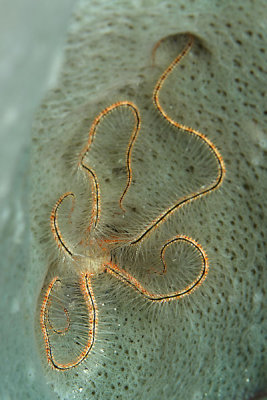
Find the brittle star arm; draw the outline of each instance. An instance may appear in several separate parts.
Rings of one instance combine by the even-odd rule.
[[[54,277],[49,284],[44,296],[41,307],[40,318],[40,323],[44,340],[47,359],[50,365],[55,369],[63,371],[77,366],[84,361],[92,349],[95,342],[97,321],[97,309],[91,283],[91,274],[81,274],[80,285],[80,289],[87,307],[88,315],[88,335],[86,345],[76,358],[67,363],[62,363],[55,359],[53,348],[51,344],[51,333],[58,333],[51,325],[48,315],[49,309],[51,306],[51,294],[56,283],[61,281],[58,276]],[[63,333],[66,335],[71,326],[71,322],[69,320],[67,330]]]
[[[135,126],[132,132],[129,143],[127,147],[126,154],[126,158],[127,178],[127,182],[119,201],[120,208],[124,211],[126,211],[125,210],[122,205],[125,196],[131,184],[132,180],[132,179],[131,156],[133,147],[140,131],[141,123],[141,118],[139,112],[137,108],[133,103],[127,102],[128,106],[131,107],[134,114],[135,120]]]
[[[46,318],[47,316],[47,327],[49,327],[49,329],[53,330],[54,333],[61,335],[63,335],[68,332],[68,331],[70,327],[70,317],[68,309],[62,304],[61,307],[66,317],[66,326],[62,329],[58,329],[54,327],[52,322],[51,321],[49,313],[50,305],[51,307],[51,303],[49,300],[47,303]]]
[[[163,73],[160,77],[154,89],[153,94],[153,101],[156,107],[163,117],[172,125],[196,136],[200,138],[208,147],[216,159],[218,167],[218,173],[216,181],[209,187],[209,191],[213,190],[219,187],[223,181],[224,177],[226,171],[223,159],[219,151],[211,141],[205,135],[198,131],[183,124],[177,122],[171,118],[163,108],[160,103],[159,98],[160,91],[164,83],[168,77],[173,71],[174,69],[188,53],[191,49],[193,45],[194,40],[193,36],[189,34],[189,39],[186,45],[182,51],[173,61]],[[207,192],[204,192],[199,192],[199,196]]]
[[[97,129],[103,119],[110,113],[119,107],[127,107],[131,109],[133,113],[135,120],[135,126],[134,126],[129,144],[127,148],[126,157],[127,179],[126,186],[120,198],[119,203],[120,208],[123,210],[122,203],[125,196],[131,183],[132,177],[131,163],[130,162],[132,149],[138,134],[140,130],[141,120],[138,109],[135,104],[129,101],[121,101],[111,105],[103,110],[94,120],[90,129],[89,134],[88,140],[86,144],[80,154],[79,159],[78,165],[82,167],[85,170],[92,180],[93,207],[92,211],[91,222],[89,228],[90,231],[92,226],[96,227],[99,222],[100,216],[100,189],[97,177],[95,173],[92,168],[87,165],[84,160],[89,151],[95,137]]]
[[[177,122],[170,117],[160,104],[159,97],[160,91],[167,78],[175,68],[191,49],[193,44],[193,36],[189,34],[189,39],[186,45],[182,51],[167,68],[160,77],[153,91],[153,101],[155,106],[166,121],[175,127],[183,130],[201,139],[207,146],[217,161],[217,178],[209,185],[196,192],[184,197],[171,206],[155,219],[150,224],[143,232],[130,243],[132,245],[139,243],[150,233],[163,222],[173,213],[179,208],[188,203],[210,193],[216,189],[222,184],[226,171],[223,159],[220,153],[213,143],[203,134],[192,128],[186,126]]]
[[[156,294],[149,291],[144,288],[141,283],[130,274],[116,265],[111,263],[106,266],[106,271],[131,287],[148,300],[155,302],[166,302],[178,299],[190,294],[198,287],[202,284],[206,277],[208,273],[208,258],[205,252],[201,246],[197,242],[190,238],[184,235],[180,235],[173,238],[166,242],[162,248],[160,253],[160,257],[163,265],[163,272],[165,272],[167,267],[164,259],[164,255],[167,248],[171,245],[176,242],[182,241],[188,244],[198,251],[201,259],[201,264],[200,271],[196,279],[183,289],[175,291],[171,293],[160,294]]]
[[[50,217],[50,227],[55,240],[59,248],[64,250],[69,256],[73,257],[73,252],[69,249],[64,240],[61,233],[58,222],[58,211],[64,200],[68,197],[72,197],[74,203],[75,197],[75,196],[73,192],[66,192],[59,198],[54,207],[52,210]]]

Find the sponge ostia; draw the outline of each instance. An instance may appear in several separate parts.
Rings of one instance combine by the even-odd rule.
[[[264,2],[238,1],[233,2],[175,1],[100,2],[93,8],[90,1],[80,1],[75,12],[66,45],[65,58],[57,88],[48,93],[38,112],[33,135],[31,208],[33,237],[32,260],[27,279],[36,300],[35,323],[36,344],[33,355],[42,380],[49,383],[52,398],[69,399],[208,399],[248,399],[264,391],[266,383],[264,328],[263,318],[266,229],[263,223],[266,207],[266,139],[264,103],[264,61],[265,57]],[[150,293],[165,293],[183,289],[197,278],[202,261],[197,249],[202,249],[210,267],[205,281],[191,293],[174,301],[150,302],[137,287],[137,280]],[[206,139],[167,121],[153,103],[153,91],[161,75],[185,46],[187,33],[194,38],[194,46],[167,77],[159,95],[161,107],[172,120],[203,134]],[[226,174],[218,189],[178,207],[162,221],[156,220],[180,200],[213,184],[218,174],[218,163],[206,141],[213,144],[226,167]],[[97,117],[108,107],[124,100],[136,104],[140,113],[140,132],[128,148],[135,122],[133,113],[124,107],[118,107],[98,122]],[[68,366],[72,359],[79,360],[79,351],[85,356],[79,364],[60,372],[50,363],[52,352]],[[177,240],[165,249],[163,244],[180,235],[194,241],[196,248]],[[152,221],[156,221],[154,228],[136,246],[133,240],[147,230]],[[109,261],[126,272],[116,280],[116,268],[104,269]],[[95,123],[95,131],[90,148],[83,151]],[[94,236],[87,237],[88,224],[96,224]],[[75,193],[75,202],[70,194],[57,203],[64,193]],[[94,343],[89,347],[87,336],[94,335]],[[86,293],[93,293],[90,304],[86,302]],[[54,236],[50,228],[50,216],[54,206],[52,220]],[[79,164],[91,167],[85,174]],[[53,341],[49,330],[58,335]],[[34,288],[29,273],[35,276]],[[165,262],[168,271],[161,270]],[[74,331],[67,337],[70,326]]]

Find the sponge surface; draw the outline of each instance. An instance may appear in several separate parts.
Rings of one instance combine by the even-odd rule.
[[[263,307],[265,294],[264,275],[266,268],[266,229],[263,224],[266,207],[266,182],[263,178],[266,167],[267,144],[264,105],[264,64],[265,54],[263,2],[242,1],[187,2],[179,1],[126,3],[121,1],[97,3],[101,12],[92,13],[90,1],[81,1],[76,11],[66,46],[65,61],[58,87],[47,96],[38,113],[33,139],[32,224],[34,243],[31,269],[35,271],[35,282],[27,282],[38,303],[36,321],[37,342],[44,365],[44,376],[60,399],[98,399],[246,399],[265,388],[266,376]],[[125,218],[118,217],[118,200],[126,181],[125,154],[133,122],[127,111],[122,110],[104,118],[87,157],[100,182],[102,226],[95,238],[112,237],[115,233],[124,237],[136,237],[143,228],[179,198],[214,180],[216,165],[207,147],[192,135],[176,129],[162,119],[153,106],[152,93],[158,78],[184,46],[184,32],[190,32],[195,38],[195,44],[191,51],[167,79],[161,93],[161,105],[174,120],[203,132],[220,150],[227,169],[226,177],[220,189],[181,208],[136,248],[123,248],[115,254],[119,264],[145,284],[160,290],[170,288],[173,282],[181,285],[195,274],[194,267],[188,268],[192,259],[187,247],[175,246],[166,254],[170,275],[165,278],[148,279],[150,269],[160,269],[159,252],[163,242],[178,234],[188,235],[198,241],[208,254],[210,267],[208,277],[201,287],[189,296],[168,304],[150,304],[131,288],[110,276],[96,274],[92,281],[99,317],[97,340],[92,352],[82,364],[68,371],[58,373],[47,365],[38,316],[40,289],[56,272],[71,280],[76,267],[59,253],[50,231],[49,218],[52,207],[63,193],[70,190],[78,194],[75,221],[79,221],[73,230],[65,231],[70,246],[77,246],[82,239],[79,235],[85,225],[83,216],[90,213],[90,188],[87,181],[79,176],[77,161],[94,120],[104,108],[118,101],[128,100],[138,105],[142,120],[142,129],[133,150],[132,160],[133,182],[124,200]],[[153,58],[153,44],[167,36]]]

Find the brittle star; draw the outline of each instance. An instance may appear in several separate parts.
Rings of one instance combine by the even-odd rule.
[[[108,273],[133,289],[150,302],[168,302],[176,300],[190,294],[203,283],[208,273],[208,257],[201,245],[191,238],[185,235],[176,235],[164,243],[159,253],[162,266],[162,275],[166,274],[167,268],[165,253],[168,247],[177,242],[182,242],[190,246],[198,253],[201,263],[198,275],[191,283],[184,288],[168,293],[154,293],[148,290],[132,275],[113,261],[109,247],[109,243],[121,243],[122,239],[111,238],[101,239],[99,244],[94,237],[94,233],[99,224],[101,216],[101,202],[100,187],[97,176],[93,169],[87,165],[85,159],[90,151],[100,122],[115,110],[123,107],[129,109],[134,117],[134,125],[126,153],[127,182],[119,200],[119,206],[123,212],[127,212],[123,206],[124,199],[132,183],[132,165],[131,158],[133,148],[141,127],[141,115],[136,105],[130,101],[119,101],[102,110],[92,123],[89,133],[88,141],[79,155],[78,164],[79,169],[87,174],[92,184],[92,193],[93,201],[90,224],[87,230],[88,239],[86,243],[88,245],[97,242],[100,254],[96,253],[99,267],[97,272],[91,270],[85,263],[82,267],[83,271],[79,273],[79,281],[80,295],[83,299],[85,308],[88,316],[86,323],[86,329],[87,333],[82,350],[71,362],[61,362],[55,356],[52,342],[55,335],[66,335],[72,323],[70,319],[69,312],[59,294],[61,289],[62,281],[59,276],[55,276],[50,282],[45,292],[41,307],[40,320],[45,346],[48,363],[57,370],[67,370],[77,366],[85,360],[93,347],[96,337],[98,313],[91,280],[96,274]],[[187,43],[181,52],[164,71],[156,83],[152,97],[155,108],[167,123],[198,138],[205,144],[216,160],[217,168],[217,175],[215,180],[205,187],[187,196],[180,198],[146,226],[144,230],[137,236],[126,241],[128,246],[135,246],[143,241],[176,211],[183,206],[219,188],[223,181],[225,174],[225,167],[223,159],[217,148],[205,135],[194,129],[177,122],[170,117],[160,104],[160,91],[168,77],[193,46],[194,38],[189,33]],[[56,203],[52,211],[50,219],[53,236],[59,248],[69,257],[79,264],[80,256],[66,243],[59,227],[58,212],[66,198],[71,198],[75,202],[75,194],[70,191],[63,194]],[[55,313],[63,309],[63,316],[66,325],[61,328],[54,327],[51,321],[51,313]],[[160,46],[161,40],[154,46],[154,52]]]

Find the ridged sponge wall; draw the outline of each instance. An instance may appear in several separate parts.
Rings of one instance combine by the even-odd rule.
[[[181,400],[249,399],[266,391],[266,377],[263,304],[265,295],[264,281],[266,233],[263,223],[266,207],[266,139],[264,103],[264,62],[265,58],[264,3],[260,1],[191,1],[97,1],[80,1],[71,25],[59,85],[44,100],[37,115],[33,138],[32,171],[32,268],[35,278],[36,313],[35,318],[36,354],[43,366],[43,378],[49,385],[52,399],[100,399]]]

